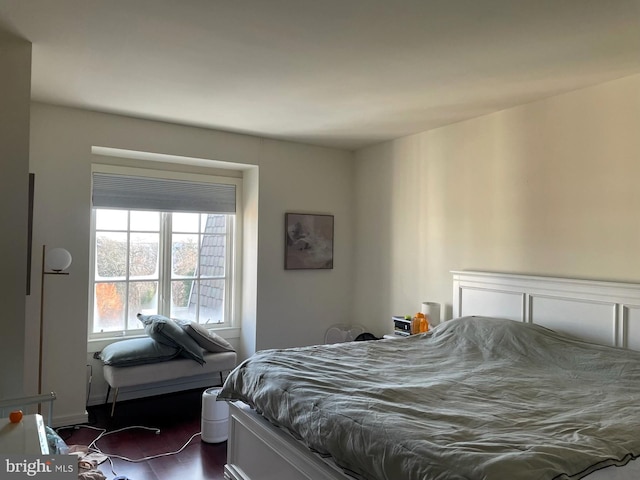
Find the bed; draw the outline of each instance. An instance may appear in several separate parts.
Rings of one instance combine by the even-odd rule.
[[[393,339],[258,352],[230,374],[219,397],[231,401],[230,437],[225,477],[232,480],[281,479],[364,479],[368,480],[459,479],[640,479],[637,458],[640,454],[640,351],[640,289],[639,285],[476,272],[454,272],[453,319],[426,333],[399,340]]]

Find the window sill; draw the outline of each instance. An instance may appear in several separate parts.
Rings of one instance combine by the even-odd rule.
[[[87,350],[89,354],[101,351],[106,346],[117,341],[133,338],[141,338],[147,336],[141,333],[140,335],[122,336],[105,337],[97,339],[89,339],[87,343],[89,348]],[[224,327],[222,328],[211,329],[211,331],[228,340],[238,338],[240,337],[240,327]]]

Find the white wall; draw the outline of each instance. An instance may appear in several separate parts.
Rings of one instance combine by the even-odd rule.
[[[471,269],[640,282],[640,186],[640,74],[497,113],[377,145],[357,152],[356,169],[356,234],[355,319],[368,322],[380,334],[391,330],[391,314],[414,314],[425,300],[447,304],[449,315],[452,299],[451,269]]]
[[[32,108],[31,135],[31,168],[38,178],[47,179],[36,188],[34,245],[65,246],[74,256],[69,278],[47,278],[46,318],[51,330],[47,343],[48,368],[45,374],[45,385],[57,392],[56,424],[73,423],[84,415],[86,388],[88,286],[89,277],[90,167],[92,161],[91,146],[98,146],[222,161],[248,168],[244,188],[246,207],[244,228],[247,239],[244,249],[247,260],[243,266],[246,286],[243,315],[246,337],[233,339],[246,356],[259,348],[320,343],[327,327],[334,322],[348,318],[352,305],[350,296],[352,264],[350,249],[353,242],[351,196],[353,177],[353,155],[346,151],[264,140],[254,137],[58,107],[35,103]],[[286,211],[333,213],[336,222],[335,267],[332,271],[313,272],[284,271],[284,215]],[[94,370],[93,396],[99,397],[106,387],[101,381],[101,376]],[[37,304],[28,304],[29,322],[32,329]]]
[[[28,205],[29,141],[29,122],[31,66],[31,44],[8,33],[0,30],[0,98],[0,222],[2,229],[0,240],[0,251],[2,255],[2,280],[0,290],[0,303],[2,307],[2,345],[0,349],[0,398],[14,398],[23,395],[24,350],[25,334],[24,326],[27,267],[27,227]]]
[[[307,345],[313,343],[322,343],[328,326],[337,323],[349,322],[351,313],[353,269],[352,247],[353,243],[353,210],[352,205],[353,165],[352,154],[343,152],[327,155],[327,150],[265,140],[261,154],[260,175],[260,221],[258,251],[257,328],[256,335],[257,349]],[[330,270],[284,270],[284,212],[333,214],[335,234],[334,251],[334,268]]]

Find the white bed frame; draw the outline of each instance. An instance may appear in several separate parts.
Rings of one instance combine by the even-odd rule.
[[[557,331],[573,335],[594,343],[636,350],[640,350],[640,284],[598,281],[466,271],[453,271],[453,318],[472,315],[505,318],[538,324]]]
[[[594,343],[636,350],[640,350],[640,284],[622,283],[471,271],[453,271],[453,318],[472,315],[505,318],[539,324],[548,328],[573,335]],[[273,426],[245,405],[239,402],[230,404],[228,455],[224,478],[230,480],[354,480],[334,465],[314,454],[288,434]],[[633,465],[635,472],[628,476],[620,476],[620,469],[605,469],[589,476],[589,480],[612,478],[638,478],[639,466]]]

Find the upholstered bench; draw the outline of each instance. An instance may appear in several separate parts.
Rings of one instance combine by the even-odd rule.
[[[103,373],[108,386],[105,403],[108,403],[111,389],[115,389],[112,404],[111,413],[113,417],[119,389],[123,387],[137,386],[182,379],[206,380],[215,373],[220,374],[220,383],[224,381],[223,373],[235,368],[237,361],[236,353],[231,344],[202,325],[192,322],[172,319],[159,315],[138,315],[148,336],[117,341],[104,348],[98,356],[103,362]]]
[[[211,376],[212,381],[218,373],[220,384],[224,382],[224,373],[231,371],[237,364],[236,352],[205,352],[203,356],[205,362],[202,366],[187,358],[179,357],[169,360],[132,366],[121,366],[103,365],[103,372],[108,388],[105,403],[108,403],[112,387],[114,390],[111,409],[111,415],[113,417],[119,389],[123,387],[137,386],[152,383],[163,382],[181,379]]]

